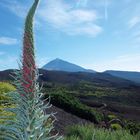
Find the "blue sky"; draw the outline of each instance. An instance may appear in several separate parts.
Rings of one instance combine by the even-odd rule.
[[[140,71],[140,4],[140,0],[40,0],[40,3],[36,13],[34,26],[36,53],[37,58],[36,59],[38,67],[42,66],[46,63],[56,58],[60,58],[87,68],[96,70],[101,71],[112,69],[117,70]],[[12,68],[17,68],[17,61],[19,61],[22,50],[22,41],[25,17],[33,1],[34,0],[0,0],[0,66],[0,70]]]

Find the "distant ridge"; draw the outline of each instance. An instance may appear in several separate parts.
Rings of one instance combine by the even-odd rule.
[[[112,74],[110,75],[115,76],[121,78],[122,78],[133,81],[137,83],[140,83],[140,72],[136,72],[122,71],[108,70],[103,73],[105,73]]]
[[[78,83],[82,81],[92,82],[92,83],[105,87],[103,86],[111,87],[109,86],[118,87],[127,87],[131,86],[136,87],[134,86],[139,86],[139,84],[135,83],[132,81],[131,81],[116,77],[106,73],[96,73],[78,72],[74,72],[56,71],[50,71],[42,69],[39,69],[39,73],[41,74],[39,78],[39,81],[50,82],[54,83],[69,84],[73,84]],[[12,70],[13,69],[9,70],[0,71],[0,81],[6,81],[13,80],[13,78],[9,75],[12,74],[13,76],[14,69]]]
[[[61,59],[57,58],[58,59],[55,59],[51,61],[42,67],[42,69],[49,71],[54,71],[71,72],[79,72],[95,74],[95,73],[97,74],[98,72],[93,70],[87,69],[84,68],[72,63],[65,61]],[[108,74],[114,77],[122,78],[122,79],[131,81],[137,83],[135,84],[140,84],[140,72],[129,71],[125,71],[111,70],[106,70],[108,71],[100,72],[100,74],[103,74],[107,75],[105,74],[109,75]],[[12,78],[8,75],[14,70],[7,70],[3,71],[0,71],[0,80],[9,79],[11,80]],[[91,74],[90,76],[92,76]]]
[[[93,70],[86,69],[82,67],[77,65],[63,60],[58,58],[57,58],[53,60],[48,63],[42,67],[42,69],[55,71],[59,71],[74,72],[86,72],[95,73],[95,71]]]
[[[42,69],[52,71],[57,71],[72,72],[83,72],[92,73],[96,73],[96,71],[88,69],[86,69],[82,67],[72,63],[66,61],[58,58],[57,58],[53,60],[48,63],[42,67]],[[132,81],[136,83],[140,83],[140,72],[136,72],[122,71],[109,70],[105,71],[102,73],[106,73],[111,75],[117,77]]]

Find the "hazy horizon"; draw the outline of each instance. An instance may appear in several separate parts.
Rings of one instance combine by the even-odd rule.
[[[108,70],[119,71],[133,72],[140,72],[140,71],[124,70],[116,69],[108,69],[101,71],[99,71],[95,69],[91,69],[87,67],[85,67],[81,65],[75,64],[77,63],[67,61],[67,60],[62,60],[64,61],[74,64],[81,67],[89,70],[93,70],[97,72],[104,72]],[[56,59],[61,59],[61,60],[63,59],[59,58],[55,58],[55,59],[50,60],[48,63]],[[44,65],[40,67],[37,65],[39,69],[43,67]],[[16,68],[8,68],[11,69],[18,69],[18,67]],[[7,69],[2,69],[4,70],[0,70],[0,71],[9,70]],[[47,64],[46,62],[45,66]]]
[[[72,0],[68,1],[62,0],[41,0],[38,8],[36,13],[34,27],[35,37],[36,55],[37,65],[40,67],[52,60],[56,58],[59,58],[83,67],[87,69],[92,69],[101,72],[107,70],[111,70],[134,71],[140,72],[140,14],[140,0],[125,0],[121,1],[111,0]],[[19,61],[22,50],[22,40],[24,27],[24,23],[27,12],[31,5],[33,1],[25,0],[11,0],[13,1],[5,0],[0,0],[0,18],[2,19],[0,25],[0,70],[18,68],[17,61]]]

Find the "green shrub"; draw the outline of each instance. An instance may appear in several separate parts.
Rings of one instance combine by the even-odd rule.
[[[2,117],[3,116],[7,116],[11,117],[15,115],[14,113],[5,111],[4,109],[7,108],[13,108],[16,106],[14,105],[7,105],[7,104],[10,99],[11,98],[7,97],[6,93],[7,95],[7,93],[15,90],[15,87],[12,85],[8,83],[4,82],[0,82],[0,116]],[[6,120],[4,118],[0,118],[0,124],[1,124]]]
[[[113,114],[111,114],[109,115],[108,116],[109,121],[113,119],[116,119],[118,117]]]
[[[75,136],[71,136],[64,139],[65,140],[80,140],[79,137]]]
[[[126,121],[126,123],[125,128],[129,130],[131,133],[132,134],[136,134],[140,132],[140,123],[132,121]]]
[[[114,130],[118,130],[122,129],[122,126],[120,124],[114,123],[116,124],[112,124],[111,123],[110,128]]]
[[[72,136],[77,138],[79,140],[90,140],[93,136],[93,134],[91,130],[93,129],[93,126],[89,125],[85,126],[75,125],[77,126],[73,126],[69,128],[68,127],[67,133],[68,131],[67,136],[68,138]]]
[[[0,106],[2,106],[2,102],[3,103],[5,107],[5,103],[8,103],[8,100],[10,100],[9,96],[7,96],[7,93],[13,91],[15,91],[16,90],[14,86],[8,83],[4,82],[0,82]]]
[[[8,97],[6,97],[6,93],[11,92],[9,91],[14,91],[15,89],[16,88],[12,85],[8,83],[4,82],[0,82],[0,100],[8,100]]]
[[[51,103],[59,107],[63,108],[63,109],[72,113],[80,117],[91,121],[95,123],[96,123],[100,122],[103,118],[102,114],[98,112],[92,108],[89,107],[81,103],[80,102],[80,101],[71,95],[65,93],[59,92],[54,93],[50,94],[51,98]]]
[[[12,91],[16,90],[14,89],[16,88],[12,85],[8,83],[4,82],[0,82],[0,94],[6,93]]]
[[[65,138],[65,140],[139,140],[140,136],[140,134],[139,134],[135,136],[131,135],[128,131],[122,130],[113,131],[99,128],[95,128],[94,126],[88,125],[83,126],[75,125],[77,126],[73,126],[67,129],[67,134]]]

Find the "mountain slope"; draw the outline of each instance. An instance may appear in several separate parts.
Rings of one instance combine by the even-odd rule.
[[[53,82],[57,83],[68,84],[73,84],[78,83],[82,81],[85,81],[94,83],[101,86],[108,86],[123,87],[127,87],[133,85],[137,85],[134,82],[120,78],[116,77],[106,73],[95,73],[79,72],[72,72],[56,71],[47,71],[42,69],[41,68],[39,72],[43,75],[40,76],[40,80],[45,81]]]
[[[11,80],[9,81],[13,80],[12,75],[11,77],[12,73],[13,75],[14,69],[7,69],[9,70],[0,71],[0,81],[6,81],[9,80],[7,81]]]
[[[41,74],[39,79],[42,81],[47,82],[59,83],[64,84],[72,84],[77,83],[81,81],[85,81],[94,83],[101,86],[110,86],[121,87],[136,86],[140,84],[137,84],[132,81],[127,80],[117,77],[111,75],[107,73],[96,73],[78,72],[74,72],[56,71],[50,71],[42,69],[39,69],[39,73]],[[0,71],[0,81],[12,80],[12,77],[10,76],[13,72],[14,70],[11,69],[11,70]]]
[[[46,91],[52,90],[56,90],[55,93],[58,89],[62,89],[60,87],[63,89],[67,87],[67,89],[73,92],[71,93],[81,98],[87,99],[89,100],[101,102],[110,103],[114,102],[118,104],[120,103],[126,105],[128,105],[139,106],[140,102],[140,84],[127,80],[117,77],[111,75],[107,73],[96,73],[78,72],[74,72],[54,71],[49,71],[41,69],[39,71],[40,75],[39,82],[43,82],[44,86],[50,88]],[[7,70],[5,71],[1,71],[0,74],[0,81],[12,80],[11,79],[9,75],[10,74],[11,74],[13,70]]]
[[[110,70],[103,72],[106,73],[113,75],[111,76],[116,76],[122,78],[133,81],[137,83],[140,83],[140,72],[135,72],[121,71],[117,71]]]
[[[49,70],[60,71],[75,72],[91,72],[91,73],[96,71],[86,69],[82,67],[66,61],[62,60],[57,58],[58,59],[55,59],[51,61],[42,67],[42,69]]]

